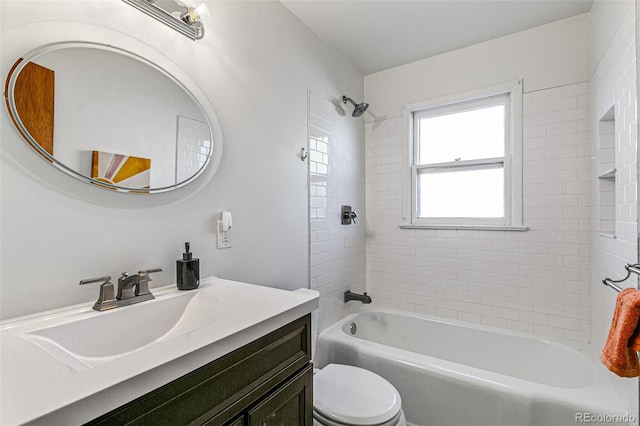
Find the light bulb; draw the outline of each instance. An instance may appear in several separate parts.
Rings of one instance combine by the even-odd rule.
[[[209,17],[210,16],[210,12],[206,4],[204,3],[202,3],[196,7],[195,8],[196,13],[200,16],[205,16]]]

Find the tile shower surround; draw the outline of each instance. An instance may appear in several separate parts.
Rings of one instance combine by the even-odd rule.
[[[348,136],[341,120],[354,120],[350,115],[335,119],[335,106],[324,98],[311,94],[311,106],[309,152],[310,230],[310,278],[311,288],[320,291],[319,324],[319,332],[341,319],[357,306],[357,302],[344,303],[343,294],[348,289],[360,293],[365,292],[365,240],[364,151],[363,144],[353,143],[359,139]],[[342,205],[350,205],[358,211],[359,219],[356,224],[346,226],[341,224],[340,215]]]
[[[627,15],[615,34],[594,34],[595,38],[612,38],[602,59],[597,59],[589,80],[532,91],[525,90],[523,101],[523,184],[524,222],[531,230],[527,232],[461,230],[405,230],[398,228],[402,218],[402,198],[404,158],[401,117],[384,118],[365,124],[366,192],[366,286],[376,304],[555,337],[601,345],[607,334],[616,294],[599,282],[604,276],[620,277],[624,263],[637,260],[637,153],[635,63],[635,8],[630,6]],[[323,209],[331,205],[334,210],[311,210],[312,266],[312,285],[327,295],[321,307],[322,329],[348,312],[339,299],[349,273],[348,265],[339,258],[345,246],[358,244],[363,236],[354,232],[345,239],[322,215],[340,208],[338,192],[311,186],[311,202]],[[621,135],[616,141],[617,194],[615,239],[598,236],[600,218],[597,180],[598,122],[613,105],[616,111],[616,131]],[[614,385],[632,412],[637,412],[637,383],[620,380]],[[315,156],[321,164],[329,158]],[[312,197],[325,197],[324,204]]]
[[[589,305],[590,251],[591,164],[592,148],[590,138],[589,109],[590,91],[588,81],[529,93],[523,95],[523,221],[531,230],[527,232],[468,230],[415,230],[398,228],[402,217],[403,142],[401,117],[366,124],[366,189],[368,217],[367,256],[367,289],[380,305],[493,326],[583,342],[589,341],[590,321]]]
[[[603,345],[608,332],[615,303],[615,292],[599,283],[603,277],[624,278],[624,264],[638,262],[637,223],[637,130],[638,126],[637,119],[636,9],[638,2],[634,7],[628,7],[626,14],[615,30],[610,43],[594,70],[591,80],[591,121],[594,135],[592,141],[594,176],[601,172],[598,168],[599,158],[598,123],[613,106],[615,114],[615,149],[614,156],[616,172],[615,201],[615,239],[599,236],[600,219],[598,179],[593,179],[591,191],[593,199],[591,211],[591,297],[590,301],[591,321],[591,342],[599,348]],[[618,378],[612,375],[610,379],[631,413],[638,413],[638,381]],[[625,287],[638,285],[637,276],[622,283]]]
[[[637,262],[637,111],[636,65],[635,56],[636,46],[635,41],[636,23],[633,7],[618,29],[613,41],[602,58],[592,78],[592,98],[591,121],[594,125],[593,151],[596,155],[593,164],[594,169],[598,167],[599,144],[596,127],[601,119],[613,107],[615,114],[615,151],[613,155],[616,169],[615,205],[615,239],[598,236],[599,221],[598,182],[594,180],[592,190],[594,201],[592,209],[592,281],[596,282],[603,277],[622,278],[625,272],[623,267],[626,262]],[[592,333],[592,341],[598,344],[605,341],[610,323],[615,297],[607,287],[596,285],[592,292],[591,305],[593,314]],[[629,279],[622,286],[637,285],[637,280]],[[611,159],[607,152],[605,160]],[[594,175],[599,171],[594,170]]]

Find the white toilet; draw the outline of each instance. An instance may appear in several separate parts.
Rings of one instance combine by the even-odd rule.
[[[323,368],[314,370],[314,408],[313,417],[315,426],[406,426],[406,421],[401,404],[401,398],[398,392],[392,384],[380,376],[370,371],[357,367],[338,364],[329,364]],[[312,356],[316,354],[318,315],[317,310],[312,312]],[[318,295],[318,291],[307,289],[299,289],[295,291]]]
[[[393,385],[383,378],[373,372],[357,367],[338,364],[330,364],[314,374],[314,425],[332,426],[359,425],[406,426],[406,422],[401,405],[401,397]]]

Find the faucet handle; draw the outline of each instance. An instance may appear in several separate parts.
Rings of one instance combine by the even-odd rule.
[[[163,270],[160,268],[153,268],[155,269],[143,270],[139,271],[140,278],[138,286],[135,291],[135,296],[147,295],[151,296],[152,299],[153,297],[149,291],[148,282],[152,280],[149,276],[151,273],[160,272]]]
[[[84,279],[79,282],[79,285],[84,285],[98,282],[102,282],[105,284],[109,283],[111,279],[111,276],[104,276],[102,277],[92,278],[88,279]]]
[[[162,268],[153,268],[155,269],[143,270],[139,271],[138,273],[142,275],[144,274],[147,275],[151,273],[160,272],[162,272]]]
[[[84,285],[93,283],[102,282],[100,286],[100,291],[98,300],[94,303],[93,309],[98,311],[102,311],[114,308],[117,306],[116,303],[114,288],[113,284],[111,282],[111,276],[106,276],[102,277],[81,280],[79,284]]]

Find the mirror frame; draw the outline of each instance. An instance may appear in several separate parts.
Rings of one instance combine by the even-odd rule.
[[[95,187],[115,193],[140,194],[153,194],[171,191],[188,185],[203,175],[207,171],[210,176],[216,172],[220,164],[222,153],[222,134],[218,120],[214,110],[207,97],[192,79],[182,72],[179,78],[153,61],[129,50],[101,42],[91,41],[62,41],[42,45],[20,56],[12,66],[6,77],[5,84],[5,105],[15,128],[31,149],[37,152],[39,156],[59,170],[83,182]],[[209,127],[212,141],[212,147],[206,161],[196,174],[185,180],[174,185],[152,188],[131,188],[114,185],[86,176],[57,160],[44,149],[39,144],[29,133],[20,119],[13,97],[16,80],[22,69],[30,62],[39,56],[52,51],[80,47],[91,48],[118,53],[142,62],[171,80],[187,94],[200,109]]]

